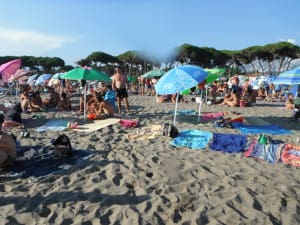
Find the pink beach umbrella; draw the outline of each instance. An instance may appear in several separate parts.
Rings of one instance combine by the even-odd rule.
[[[7,82],[10,77],[11,76],[16,73],[16,71],[20,68],[21,64],[21,59],[17,59],[13,60],[1,65],[0,68],[0,75],[1,73],[0,80],[1,80],[0,83],[2,83]]]
[[[30,72],[32,72],[28,70],[18,69],[15,74],[14,74],[11,76],[10,77],[8,80],[9,82],[17,80],[24,76]]]

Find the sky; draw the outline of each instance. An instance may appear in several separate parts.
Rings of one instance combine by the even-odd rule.
[[[287,41],[300,45],[300,30],[299,21],[300,0],[8,0],[0,0],[1,7],[0,22],[0,56],[13,55],[19,56],[24,55],[58,57],[62,58],[68,64],[73,65],[77,61],[96,51],[102,51],[114,55],[118,55],[129,50],[146,51],[150,56],[161,58],[169,56],[174,48],[186,43],[201,46],[213,47],[220,50],[225,49],[236,50],[255,45],[263,45],[280,41]]]

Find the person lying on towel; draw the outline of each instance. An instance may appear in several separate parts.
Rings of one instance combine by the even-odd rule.
[[[15,138],[11,135],[9,135],[2,131],[1,128],[4,121],[4,115],[2,114],[0,114],[0,167],[6,167],[12,165],[16,160],[17,153],[16,152],[16,143]]]
[[[93,119],[104,119],[115,116],[114,115],[114,108],[109,102],[105,101],[100,93],[97,93],[96,96],[96,100],[97,100],[93,105],[94,112],[95,114],[95,118]]]

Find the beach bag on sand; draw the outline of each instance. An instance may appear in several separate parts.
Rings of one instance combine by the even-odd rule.
[[[67,135],[63,134],[61,135],[59,135],[56,139],[52,141],[52,145],[54,146],[54,152],[57,157],[62,158],[69,158],[71,157],[73,153],[72,148],[69,137]]]
[[[166,136],[174,138],[178,136],[179,134],[178,130],[173,124],[165,123],[164,123],[162,127],[162,136]]]

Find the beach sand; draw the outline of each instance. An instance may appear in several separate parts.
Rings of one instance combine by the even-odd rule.
[[[154,139],[138,140],[129,140],[126,135],[134,132],[135,128],[124,129],[118,123],[90,133],[80,132],[75,130],[36,132],[35,127],[42,125],[48,118],[80,118],[68,112],[50,112],[46,113],[37,113],[42,119],[33,120],[27,125],[31,138],[20,138],[20,130],[12,129],[20,141],[22,146],[49,147],[52,139],[62,133],[69,135],[74,150],[85,150],[93,153],[91,157],[61,172],[40,177],[21,178],[12,176],[8,173],[0,172],[0,224],[80,224],[84,225],[109,224],[220,224],[300,224],[300,190],[299,169],[281,163],[275,164],[244,157],[242,153],[227,154],[209,150],[194,150],[186,148],[173,147],[169,144],[170,138],[160,136]],[[275,124],[294,131],[293,135],[274,135],[273,139],[291,143],[298,143],[300,124],[289,121],[292,111],[285,110],[282,103],[270,103],[258,102],[256,106],[245,108],[230,108],[223,106],[203,106],[202,112],[237,111],[245,118],[251,120],[262,119],[268,123]],[[172,122],[173,118],[174,104],[170,103],[157,104],[153,96],[130,96],[131,116],[123,115],[119,118],[139,118],[139,127],[157,124],[161,125],[165,122]],[[226,133],[240,133],[228,128],[214,128],[212,122],[197,122],[197,116],[184,116],[178,115],[176,125],[179,130],[194,129]],[[198,109],[198,105],[188,97],[189,103],[180,103],[177,109]],[[24,115],[25,118],[33,115]]]

